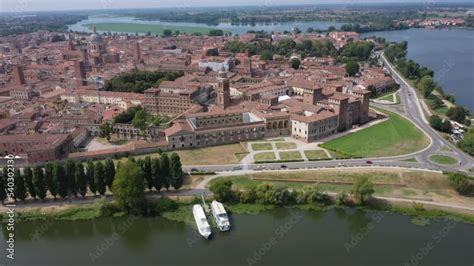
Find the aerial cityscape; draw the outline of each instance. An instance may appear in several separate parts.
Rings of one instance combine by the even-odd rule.
[[[0,210],[2,252],[0,265],[387,265],[474,265],[474,126],[474,6],[473,2],[435,1],[241,1],[141,1],[107,0],[102,1],[6,0],[0,4]]]

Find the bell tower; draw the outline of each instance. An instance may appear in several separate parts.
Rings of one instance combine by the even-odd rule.
[[[218,79],[217,94],[217,104],[218,106],[222,106],[224,109],[229,106],[231,101],[230,96],[230,84],[229,80],[227,76],[227,73],[224,68],[223,68],[219,71],[217,81]]]

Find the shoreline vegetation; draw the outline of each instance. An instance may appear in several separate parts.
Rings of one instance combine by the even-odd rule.
[[[425,114],[426,117],[431,127],[447,138],[450,137],[446,134],[451,134],[453,127],[451,121],[455,122],[466,131],[463,138],[457,141],[456,146],[464,152],[472,156],[474,155],[474,128],[471,124],[471,114],[468,108],[463,107],[456,104],[456,100],[454,96],[450,94],[446,94],[441,86],[434,79],[434,71],[413,61],[406,58],[408,46],[408,42],[404,41],[399,43],[390,43],[384,49],[384,54],[387,60],[414,89],[421,99],[426,105],[432,114]]]
[[[428,225],[432,219],[448,219],[474,225],[474,215],[465,214],[452,211],[425,208],[422,204],[412,204],[412,206],[405,206],[378,201],[374,201],[366,205],[355,205],[349,206],[339,205],[335,202],[328,204],[290,204],[281,206],[272,204],[267,205],[254,203],[231,203],[224,205],[230,214],[236,214],[255,215],[278,208],[295,208],[306,211],[327,211],[331,209],[336,208],[351,210],[361,210],[372,211],[403,215],[411,217],[412,223],[421,226]],[[51,209],[45,210],[39,209],[17,212],[16,221],[21,222],[38,221],[81,221],[112,217],[124,217],[130,215],[120,210],[106,211],[112,207],[100,198],[96,203],[76,206],[64,209]],[[182,222],[194,226],[194,223],[191,210],[193,204],[200,203],[201,198],[188,198],[177,201],[172,200],[172,210],[167,210],[160,212],[151,212],[141,217],[155,217],[159,216],[168,220],[178,222]],[[0,223],[6,223],[8,218],[4,213],[0,217]]]
[[[246,214],[252,215],[277,208],[296,208],[309,211],[325,211],[333,208],[364,209],[368,211],[379,211],[407,215],[412,218],[412,222],[418,225],[428,225],[431,219],[449,219],[474,224],[474,215],[471,211],[459,208],[426,204],[416,202],[391,200],[391,197],[373,197],[372,194],[385,195],[382,192],[388,184],[400,185],[396,181],[386,176],[381,184],[379,179],[367,177],[374,175],[361,174],[357,175],[353,174],[345,177],[346,183],[339,189],[334,189],[319,182],[311,184],[305,183],[286,183],[260,180],[250,175],[245,183],[239,178],[230,176],[211,180],[209,188],[213,195],[205,197],[208,202],[214,199],[225,203],[229,213]],[[15,210],[17,221],[22,222],[38,220],[60,220],[65,221],[87,220],[110,217],[121,217],[129,215],[138,215],[144,217],[155,217],[160,216],[169,220],[194,225],[191,210],[191,205],[201,203],[201,198],[197,196],[165,196],[157,197],[152,195],[125,208],[122,202],[124,195],[115,195],[113,199],[98,198],[93,202],[82,203],[78,201],[76,205],[35,207]],[[470,195],[472,186],[469,180],[464,178],[458,174],[447,173],[449,182],[454,190],[461,195]],[[0,222],[5,223],[9,217],[5,213],[0,216]],[[308,179],[312,174],[306,173]],[[326,179],[330,177],[320,177]]]

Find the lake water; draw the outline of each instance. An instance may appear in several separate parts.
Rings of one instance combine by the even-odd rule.
[[[326,30],[331,26],[340,27],[343,23],[324,21],[300,22],[293,22],[271,23],[267,24],[263,23],[258,23],[254,25],[249,24],[243,25],[233,25],[230,23],[221,23],[215,26],[210,26],[205,24],[195,23],[170,22],[152,21],[138,20],[133,17],[117,17],[95,16],[90,16],[87,20],[83,20],[73,25],[69,25],[69,29],[75,31],[91,32],[92,31],[82,25],[88,24],[111,23],[131,23],[142,24],[159,25],[182,26],[200,27],[217,28],[237,34],[245,33],[252,30],[257,31],[263,30],[269,32],[273,31],[276,32],[291,31],[293,27],[297,27],[303,31],[310,27],[317,29]]]
[[[430,225],[422,227],[412,224],[407,216],[359,210],[306,211],[290,209],[279,209],[255,215],[231,215],[232,231],[223,233],[213,230],[212,240],[206,240],[196,234],[196,230],[192,226],[179,222],[173,222],[160,218],[125,218],[101,219],[86,221],[27,222],[16,224],[16,258],[13,264],[3,258],[6,250],[2,249],[2,262],[8,262],[8,265],[103,265],[365,265],[406,265],[411,262],[415,265],[474,265],[474,226],[466,224],[450,222],[442,219],[431,221]],[[0,236],[0,242],[5,243],[5,225]]]
[[[407,57],[435,71],[435,77],[437,81],[443,88],[445,92],[454,95],[457,103],[468,108],[473,112],[474,110],[474,30],[464,29],[410,29],[406,30],[368,33],[367,36],[374,35],[386,38],[387,40],[399,42],[405,40],[408,42],[408,52]]]

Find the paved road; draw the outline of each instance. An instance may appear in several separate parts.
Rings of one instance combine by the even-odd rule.
[[[406,116],[429,136],[432,141],[431,145],[416,158],[424,164],[434,164],[429,161],[429,156],[440,151],[443,145],[449,147],[452,151],[452,156],[456,157],[459,161],[460,165],[455,167],[459,170],[467,170],[471,168],[474,162],[473,158],[460,150],[454,145],[439,135],[435,130],[431,128],[424,114],[419,100],[415,90],[412,86],[406,82],[382,54],[380,58],[384,64],[390,71],[392,73],[392,77],[401,85],[400,95],[400,99],[405,109]]]

